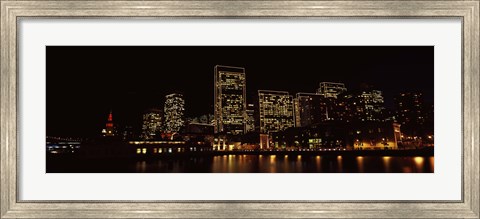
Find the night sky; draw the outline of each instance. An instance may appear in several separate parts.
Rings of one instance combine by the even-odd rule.
[[[434,69],[434,50],[433,46],[415,47],[402,46],[392,47],[378,46],[374,47],[362,46],[349,47],[329,46],[250,46],[150,46],[146,47],[122,46],[101,47],[97,46],[47,46],[47,111],[47,135],[56,136],[88,137],[98,135],[105,124],[109,111],[113,110],[114,121],[121,125],[130,125],[139,130],[141,122],[141,112],[150,107],[163,107],[164,95],[174,92],[184,93],[186,104],[186,116],[197,116],[205,114],[213,114],[213,71],[215,64],[245,67],[247,82],[247,103],[251,103],[258,89],[289,91],[293,96],[297,92],[315,92],[320,81],[344,82],[349,90],[354,90],[366,84],[383,91],[387,108],[392,108],[393,96],[403,91],[423,91],[426,103],[433,103]]]

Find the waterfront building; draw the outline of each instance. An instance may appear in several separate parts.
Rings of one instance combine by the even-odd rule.
[[[353,128],[348,131],[349,142],[348,140],[349,146],[356,150],[369,150],[398,149],[402,142],[401,135],[401,125],[397,123],[389,121],[384,122],[382,121],[368,121],[366,122],[359,122],[351,126]]]
[[[269,149],[270,147],[270,136],[268,134],[264,134],[260,133],[259,137],[260,145],[260,149],[262,150]]]
[[[164,127],[164,131],[168,133],[176,133],[178,132],[184,127],[185,123],[184,114],[185,108],[185,101],[182,94],[174,93],[172,94],[166,95],[166,98],[164,108],[164,120],[165,122]]]
[[[102,130],[102,135],[105,136],[111,137],[115,136],[115,127],[114,127],[112,111],[110,111],[105,127],[106,128]]]
[[[214,68],[214,106],[215,128],[215,133],[223,133],[233,135],[245,134],[246,130],[246,86],[245,69],[240,67],[223,66],[217,65]]]
[[[373,150],[398,149],[401,142],[400,124],[392,122],[370,121],[359,121],[347,123],[342,121],[327,121],[306,127],[300,127],[290,128],[281,132],[277,132],[272,134],[271,144],[277,149],[312,149],[317,150],[321,149],[334,150],[352,149],[359,150]]]
[[[152,108],[147,110],[143,113],[142,132],[141,138],[145,140],[154,139],[155,139],[161,130],[162,124],[162,118],[163,112],[161,109],[153,108]]]
[[[228,150],[228,137],[223,134],[215,134],[212,146],[213,150],[218,151],[223,151]]]
[[[273,132],[282,131],[286,129],[294,126],[294,118],[293,97],[288,92],[280,91],[258,90],[259,106],[259,115],[260,133],[269,133]]]

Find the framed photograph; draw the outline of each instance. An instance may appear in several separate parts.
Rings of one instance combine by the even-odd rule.
[[[359,218],[479,218],[479,1],[87,1],[1,1],[1,130],[1,218],[306,218],[354,217]]]

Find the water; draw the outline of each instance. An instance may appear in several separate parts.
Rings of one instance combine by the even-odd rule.
[[[140,160],[101,160],[75,161],[71,160],[70,164],[60,161],[47,163],[47,172],[137,172],[141,173],[145,172],[172,173],[434,173],[434,156],[425,157],[379,156],[326,156],[304,155],[221,155],[219,156],[193,157],[184,157]]]
[[[432,173],[434,170],[434,157],[392,157],[384,156],[380,157],[366,156],[330,156],[274,155],[224,155],[205,158],[190,158],[169,160],[141,161],[136,161],[136,172],[200,172],[223,173],[304,173],[384,173]]]

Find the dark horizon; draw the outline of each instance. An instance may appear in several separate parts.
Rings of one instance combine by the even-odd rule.
[[[293,95],[298,92],[315,92],[319,83],[323,81],[344,83],[350,91],[366,83],[383,92],[387,108],[392,108],[393,96],[404,91],[416,91],[423,92],[426,103],[433,103],[433,82],[434,77],[433,54],[434,46],[202,46],[47,46],[47,135],[61,136],[88,137],[98,135],[105,124],[109,111],[112,110],[115,123],[131,125],[138,130],[141,120],[141,113],[146,109],[152,107],[163,107],[164,96],[170,93],[179,92],[185,95],[187,117],[213,114],[213,69],[215,65],[223,65],[244,67],[246,72],[247,88],[247,103],[251,103],[256,91],[262,89],[288,91]]]

